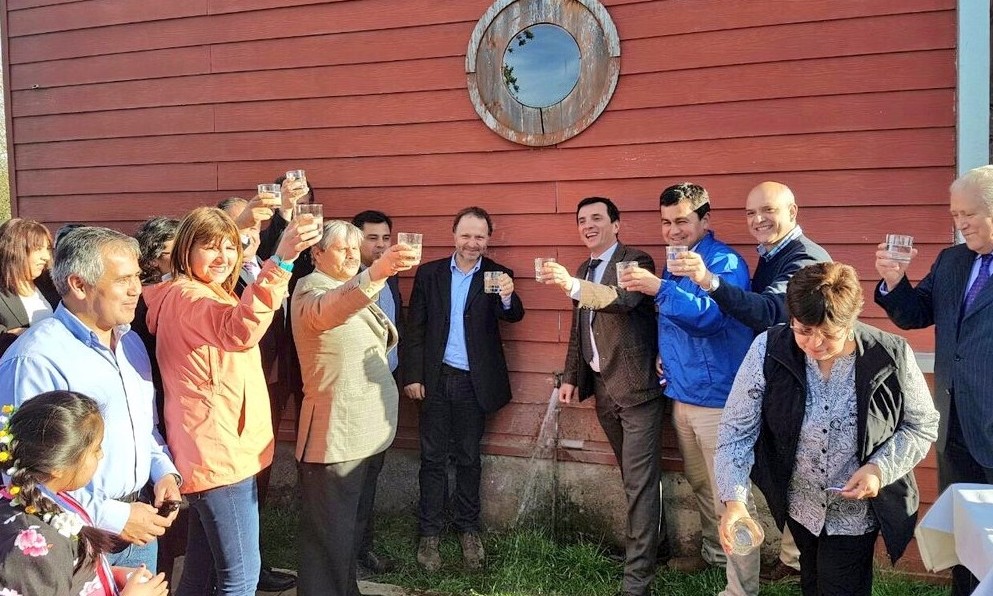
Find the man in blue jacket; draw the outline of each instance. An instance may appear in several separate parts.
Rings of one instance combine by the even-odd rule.
[[[727,566],[727,587],[721,594],[737,596],[759,594],[759,551],[743,556],[726,556],[719,544],[717,529],[724,507],[717,497],[714,464],[718,428],[723,408],[736,373],[753,338],[753,333],[747,326],[723,312],[707,291],[686,275],[703,265],[721,283],[748,289],[749,275],[747,265],[741,255],[715,238],[710,228],[710,204],[708,192],[697,184],[683,183],[665,189],[659,197],[663,239],[669,246],[684,246],[689,249],[668,261],[661,280],[642,268],[635,268],[621,279],[624,288],[653,296],[658,310],[658,334],[660,358],[667,382],[665,392],[674,402],[672,419],[684,465],[684,474],[694,491],[701,516],[703,541],[702,556],[707,563]]]

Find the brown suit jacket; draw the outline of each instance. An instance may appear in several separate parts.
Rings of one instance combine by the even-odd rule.
[[[598,285],[585,280],[590,260],[580,265],[577,272],[581,287],[579,300],[574,302],[572,327],[563,381],[578,386],[580,401],[594,395],[594,372],[580,354],[580,325],[579,308],[589,308],[594,310],[592,324],[594,339],[599,354],[602,378],[613,399],[622,407],[630,407],[661,396],[655,367],[658,350],[656,313],[653,298],[644,294],[624,291],[617,286],[615,264],[620,261],[637,261],[640,267],[655,272],[654,261],[647,253],[619,243]]]

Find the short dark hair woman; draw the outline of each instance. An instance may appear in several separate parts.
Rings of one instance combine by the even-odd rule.
[[[800,269],[788,283],[786,301],[791,323],[773,327],[756,338],[737,374],[722,417],[715,459],[719,493],[727,508],[720,525],[722,545],[730,553],[732,538],[730,529],[736,520],[748,516],[745,506],[750,477],[765,496],[779,529],[788,524],[800,550],[801,584],[803,595],[871,595],[873,548],[880,531],[893,562],[902,555],[914,532],[918,505],[918,491],[912,471],[937,437],[938,416],[923,376],[905,339],[858,322],[864,299],[854,268],[840,263],[819,263]]]

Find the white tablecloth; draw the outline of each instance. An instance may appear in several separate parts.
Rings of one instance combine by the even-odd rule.
[[[953,484],[942,494],[921,521],[916,530],[916,535],[923,562],[930,571],[938,571],[959,564],[966,566],[981,582],[973,596],[993,596],[993,485],[981,484]]]

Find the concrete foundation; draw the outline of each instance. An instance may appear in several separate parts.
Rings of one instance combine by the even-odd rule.
[[[622,545],[626,524],[626,507],[619,469],[615,466],[484,455],[481,489],[484,524],[491,529],[505,529],[518,524],[538,523],[554,527],[556,532],[566,540],[580,535],[616,546]],[[685,478],[679,473],[663,473],[662,488],[670,542],[675,552],[680,555],[692,554],[700,549],[700,520],[695,498]],[[417,515],[419,453],[413,450],[390,449],[380,478],[376,505],[377,511]],[[296,479],[292,444],[279,444],[273,476],[273,494],[293,495]],[[757,495],[760,520],[766,533],[763,557],[774,558],[778,553],[779,533],[772,521],[761,495]]]

